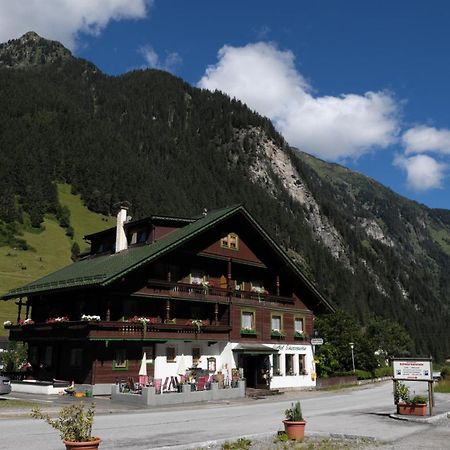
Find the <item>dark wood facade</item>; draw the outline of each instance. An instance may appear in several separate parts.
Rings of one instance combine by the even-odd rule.
[[[154,355],[156,344],[171,342],[201,342],[210,345],[218,342],[307,344],[313,332],[314,311],[324,310],[330,307],[306,279],[295,271],[275,244],[248,219],[248,214],[240,208],[237,212],[205,228],[193,238],[171,244],[173,248],[147,263],[136,265],[122,276],[106,286],[84,286],[73,288],[47,289],[29,295],[20,319],[31,318],[32,324],[11,325],[10,339],[28,342],[30,351],[29,359],[35,376],[40,379],[72,379],[80,383],[108,383],[127,376],[136,377],[143,351]],[[160,245],[174,232],[195,223],[194,219],[167,219],[147,220],[126,224],[129,251],[140,246]],[[95,261],[96,255],[110,251],[114,244],[115,228],[89,237],[92,245],[90,259]],[[126,365],[116,363],[118,349],[126,349]],[[281,325],[278,333],[273,331],[274,315]],[[302,320],[302,334],[295,330],[295,320]],[[251,327],[244,328],[243,314],[247,314]],[[98,316],[99,320],[81,320],[83,315]],[[65,318],[59,322],[54,322],[54,318]]]

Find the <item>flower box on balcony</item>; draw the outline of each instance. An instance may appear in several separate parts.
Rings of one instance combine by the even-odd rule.
[[[304,333],[296,332],[295,331],[294,338],[294,339],[299,340],[305,340],[306,338],[305,334]]]
[[[279,330],[272,330],[271,333],[271,338],[278,339],[283,339],[285,338],[285,334]]]
[[[257,336],[257,334],[256,330],[252,329],[243,328],[240,330],[240,334],[242,335],[251,336]]]

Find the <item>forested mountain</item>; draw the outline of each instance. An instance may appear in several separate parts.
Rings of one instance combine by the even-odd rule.
[[[75,58],[59,44],[30,33],[0,46],[0,245],[15,245],[23,221],[29,219],[34,227],[39,227],[46,211],[62,216],[56,193],[56,182],[69,183],[92,211],[113,214],[113,205],[122,200],[131,201],[134,219],[154,213],[194,215],[204,210],[242,202],[315,281],[329,299],[354,315],[364,325],[374,314],[390,318],[403,324],[415,341],[416,353],[441,358],[450,354],[450,211],[430,209],[400,196],[372,180],[335,164],[328,164],[290,147],[276,131],[269,120],[253,112],[240,102],[220,93],[197,89],[167,73],[155,70],[135,71],[116,77],[107,76],[89,62]]]

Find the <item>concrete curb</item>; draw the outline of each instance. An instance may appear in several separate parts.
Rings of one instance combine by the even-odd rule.
[[[413,422],[418,423],[434,423],[446,418],[450,418],[450,412],[445,412],[443,413],[431,416],[414,416],[400,415],[395,413],[391,414],[389,414],[389,417],[397,420]]]

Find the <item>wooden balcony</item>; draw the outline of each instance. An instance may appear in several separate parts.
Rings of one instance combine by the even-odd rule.
[[[189,320],[179,319],[174,323],[160,323],[150,324],[119,321],[71,321],[55,323],[38,323],[30,325],[13,325],[9,326],[11,340],[35,341],[70,340],[106,340],[110,339],[137,340],[164,340],[175,339],[198,340],[228,340],[231,327],[223,324],[207,324],[199,326],[188,324]]]
[[[148,279],[145,294],[174,298],[200,300],[212,302],[226,303],[234,299],[242,299],[257,303],[261,302],[291,304],[295,302],[293,297],[278,296],[266,293],[259,293],[257,292],[222,288],[213,286],[206,286],[195,284],[184,283],[178,282],[176,283],[153,279]]]

